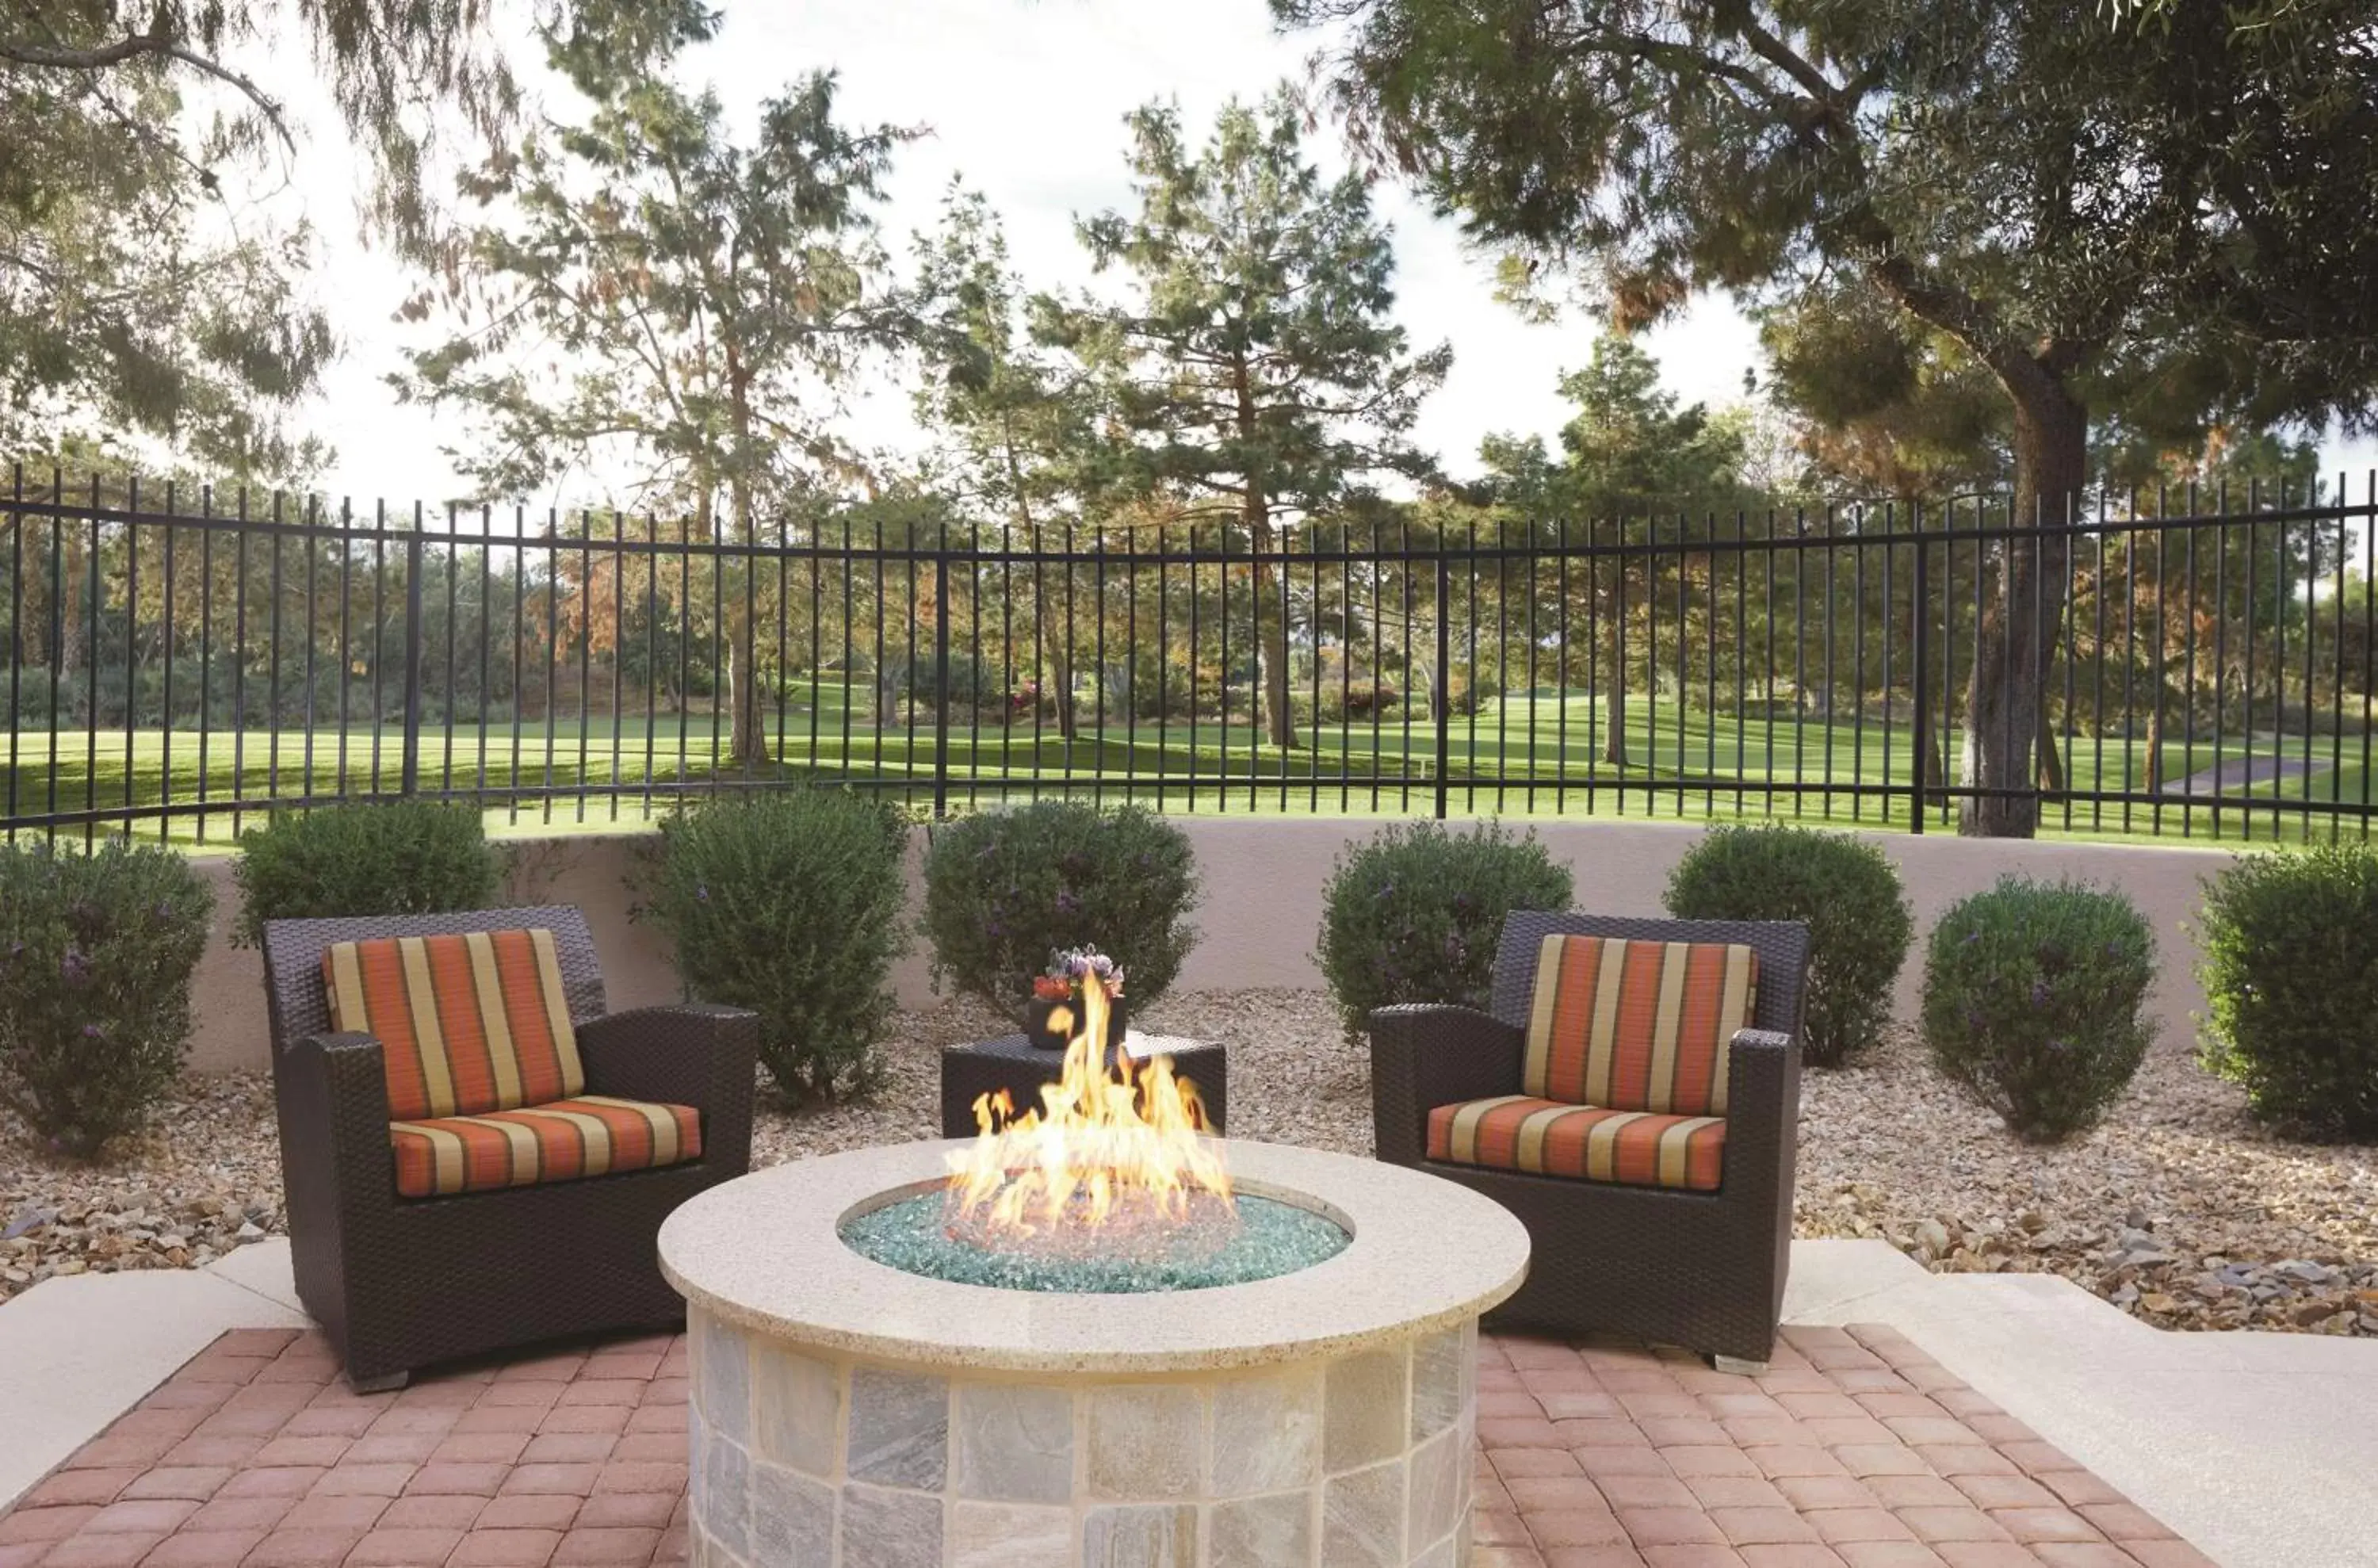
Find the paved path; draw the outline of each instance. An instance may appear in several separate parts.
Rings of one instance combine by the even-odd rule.
[[[2160,793],[2170,795],[2216,795],[2227,790],[2242,790],[2277,778],[2293,778],[2315,771],[2324,771],[2329,765],[2325,759],[2317,760],[2316,765],[2308,765],[2300,757],[2272,756],[2250,756],[2225,760],[2188,777],[2163,784]]]
[[[2204,1568],[2209,1560],[1889,1328],[1792,1328],[1767,1374],[1754,1380],[1715,1372],[1687,1355],[1628,1344],[1490,1336],[1482,1341],[1473,1568]],[[680,1563],[686,1560],[686,1350],[681,1335],[614,1339],[563,1352],[449,1369],[395,1394],[354,1393],[318,1333],[275,1328],[225,1333],[0,1516],[0,1568],[330,1568]]]

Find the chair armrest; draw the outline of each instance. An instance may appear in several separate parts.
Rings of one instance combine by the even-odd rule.
[[[1779,1235],[1788,1239],[1792,1221],[1800,1095],[1800,1048],[1796,1035],[1747,1028],[1736,1031],[1730,1043],[1727,1124],[1723,1185],[1727,1197],[1756,1209],[1762,1229],[1769,1224],[1780,1225]]]
[[[590,1092],[696,1107],[703,1115],[703,1159],[739,1174],[749,1166],[759,1016],[747,1010],[704,1004],[677,1004],[616,1012],[578,1027],[577,1041]]]
[[[1426,1116],[1437,1105],[1519,1092],[1525,1033],[1518,1027],[1468,1007],[1446,1005],[1399,1005],[1375,1010],[1369,1016],[1375,1156],[1389,1163],[1416,1166],[1424,1156]]]
[[[361,1032],[330,1032],[301,1038],[282,1054],[278,1073],[286,1205],[294,1236],[306,1232],[352,1241],[394,1203],[394,1162],[389,1128],[390,1119],[381,1042]]]

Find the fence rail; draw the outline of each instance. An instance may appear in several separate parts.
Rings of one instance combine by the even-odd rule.
[[[693,796],[806,778],[886,792],[933,814],[1052,792],[1178,811],[1787,816],[1924,831],[1951,826],[1966,802],[2020,796],[2052,832],[2226,838],[2367,836],[2371,827],[2378,486],[2130,496],[2057,526],[2018,522],[2000,501],[1597,521],[1422,510],[1307,525],[1263,543],[1219,523],[1109,531],[947,526],[882,510],[769,527],[760,542],[721,541],[666,518],[354,508],[19,473],[0,499],[0,694],[7,717],[0,830],[220,841],[270,811],[405,795],[475,802],[519,824],[638,822]],[[1976,682],[2013,675],[2026,618],[2053,632],[2038,702],[2005,706],[2003,743],[2034,751],[2017,784],[1974,782]]]

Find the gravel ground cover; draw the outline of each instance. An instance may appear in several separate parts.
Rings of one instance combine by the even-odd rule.
[[[1898,1040],[1856,1068],[1806,1076],[1799,1185],[1800,1235],[1881,1237],[1937,1270],[2057,1272],[2161,1327],[2265,1329],[2378,1335],[2378,1147],[2290,1144],[2251,1124],[2237,1091],[2201,1073],[2180,1041],[2159,1044],[2106,1127],[2060,1148],[2025,1147],[1933,1074],[1912,1041]],[[56,1161],[0,1112],[0,1300],[52,1274],[109,1269],[198,1266],[282,1227],[269,1079],[194,1080],[115,1164],[91,1168]],[[1232,1135],[1367,1153],[1371,1147],[1366,1059],[1344,1043],[1326,996],[1311,992],[1230,992],[1171,997],[1136,1020],[1151,1031],[1221,1041],[1232,1047]],[[956,1002],[898,1019],[879,1089],[866,1099],[793,1117],[764,1104],[755,1132],[754,1162],[763,1164],[935,1133],[939,1048],[1006,1031],[993,1013]]]

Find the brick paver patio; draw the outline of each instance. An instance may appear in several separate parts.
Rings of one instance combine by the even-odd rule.
[[[1679,1352],[1500,1336],[1481,1343],[1476,1568],[2211,1568],[2208,1560],[1888,1329],[1791,1329],[1768,1374],[1754,1381],[1715,1372]],[[216,1341],[0,1517],[0,1568],[539,1568],[545,1564],[662,1564],[684,1562],[686,1355],[682,1340],[660,1335],[440,1373],[395,1394],[358,1395],[347,1388],[318,1335],[245,1330]]]

